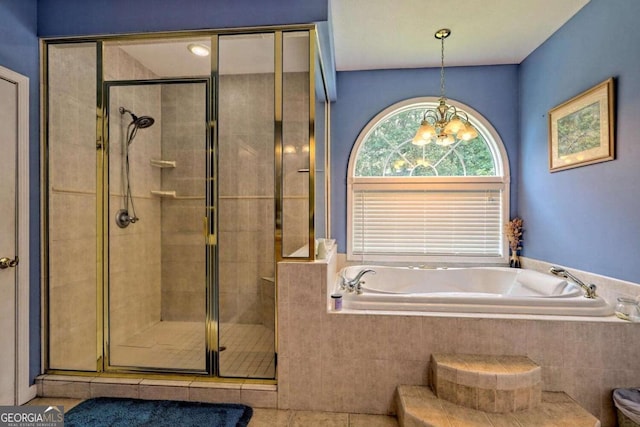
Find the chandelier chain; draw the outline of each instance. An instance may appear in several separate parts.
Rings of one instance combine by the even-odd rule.
[[[444,37],[442,37],[441,40],[441,74],[440,78],[441,94],[441,98],[445,98],[445,79],[444,58]]]

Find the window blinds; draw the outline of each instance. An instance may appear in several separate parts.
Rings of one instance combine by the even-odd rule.
[[[353,254],[427,255],[470,256],[502,256],[501,245],[502,232],[501,213],[501,190],[409,190],[405,191],[363,190],[354,190],[352,213],[353,223],[352,244]]]

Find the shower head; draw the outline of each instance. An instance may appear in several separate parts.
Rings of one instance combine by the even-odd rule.
[[[135,117],[132,113],[133,121],[134,125],[141,129],[147,128],[153,125],[154,124],[154,120],[151,116],[147,116]]]
[[[132,119],[131,125],[132,123],[136,128],[141,129],[147,128],[153,125],[155,121],[152,117],[148,116],[143,116],[139,117],[129,110],[124,108],[125,107],[120,107],[119,110],[120,114],[127,113],[131,115]]]

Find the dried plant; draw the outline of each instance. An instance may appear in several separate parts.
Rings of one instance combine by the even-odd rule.
[[[523,232],[523,218],[516,217],[505,224],[504,228],[505,234],[507,237],[511,251],[515,253],[518,250],[522,249],[521,245],[522,239],[521,239]]]

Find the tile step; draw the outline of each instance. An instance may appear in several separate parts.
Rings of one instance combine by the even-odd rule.
[[[478,427],[500,427],[504,426],[517,427],[561,426],[584,427],[600,427],[600,422],[563,392],[543,392],[539,408],[509,413],[490,413],[461,406],[439,398],[426,386],[405,386],[398,386],[396,398],[398,413],[399,427],[449,427],[453,426]]]
[[[486,412],[503,413],[532,409],[540,405],[542,389],[541,368],[525,356],[501,356],[450,354],[433,354],[431,358],[430,371],[430,384],[437,397],[473,409],[478,409]]]

